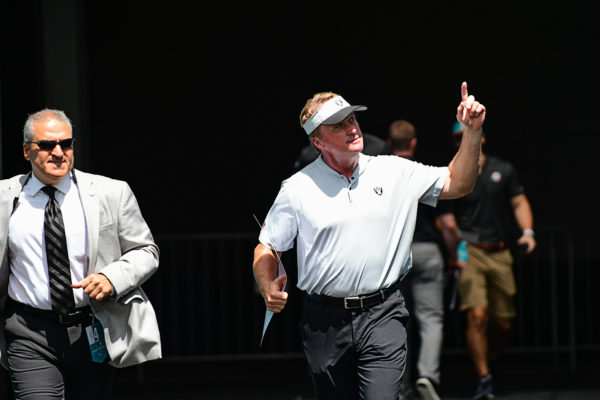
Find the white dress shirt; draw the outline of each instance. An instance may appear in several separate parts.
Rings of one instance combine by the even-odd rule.
[[[8,237],[10,272],[8,294],[12,299],[39,309],[51,309],[51,303],[44,235],[44,221],[45,207],[50,197],[41,190],[45,185],[32,174],[27,184],[23,187],[10,219]],[[73,180],[71,173],[54,186],[56,188],[55,197],[60,206],[64,223],[71,273],[72,282],[76,283],[82,280],[87,274],[87,240],[85,219],[77,185]],[[83,293],[83,289],[74,289],[74,296],[76,308],[89,304],[89,297]]]

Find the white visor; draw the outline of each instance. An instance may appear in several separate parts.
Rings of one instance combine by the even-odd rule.
[[[350,105],[347,101],[340,96],[336,96],[324,103],[302,126],[306,133],[309,135],[322,124],[335,124],[341,122],[354,111],[363,111],[368,108],[362,105],[354,106]]]

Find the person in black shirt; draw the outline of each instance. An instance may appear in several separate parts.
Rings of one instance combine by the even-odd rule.
[[[447,253],[450,263],[456,263],[456,248],[460,238],[456,222],[448,200],[438,202],[437,208],[420,203],[418,207],[416,223],[411,249],[412,255],[412,267],[401,283],[402,292],[405,296],[410,313],[416,323],[413,327],[409,320],[408,358],[416,364],[417,379],[414,384],[422,400],[438,400],[439,396],[436,389],[440,384],[440,363],[443,335],[444,303],[443,299],[444,285],[444,269],[445,263],[443,253]],[[397,120],[392,122],[389,129],[387,142],[394,155],[414,160],[417,143],[417,133],[413,124],[405,120]],[[411,365],[407,365],[403,382],[403,395],[406,399],[412,396]],[[445,244],[445,252],[440,247],[441,242]],[[439,221],[440,230],[435,221]]]
[[[480,172],[473,191],[464,197],[453,200],[453,210],[463,239],[468,242],[468,261],[459,278],[459,293],[462,311],[466,312],[466,340],[474,366],[479,377],[475,399],[493,398],[493,379],[490,373],[489,361],[494,361],[499,357],[509,340],[513,320],[516,315],[514,296],[516,292],[513,270],[513,258],[510,247],[515,244],[523,249],[526,254],[532,253],[536,246],[533,229],[533,216],[530,204],[519,181],[514,166],[508,161],[485,154],[482,149],[480,157]],[[460,145],[463,127],[455,123],[453,130],[453,138],[455,146]],[[491,330],[488,347],[488,325],[491,321]],[[482,136],[482,148],[485,143],[485,131]]]

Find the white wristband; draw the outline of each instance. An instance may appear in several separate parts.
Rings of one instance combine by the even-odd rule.
[[[533,230],[528,228],[529,229],[524,229],[523,232],[523,236],[534,236],[534,232]]]

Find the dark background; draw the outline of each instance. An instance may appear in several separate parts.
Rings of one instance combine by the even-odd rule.
[[[506,365],[527,389],[567,380],[578,386],[574,370],[582,371],[597,386],[597,362],[575,364],[575,351],[598,350],[597,296],[592,295],[598,272],[596,225],[598,112],[600,30],[596,13],[574,2],[535,6],[525,3],[490,5],[467,2],[442,5],[426,2],[377,2],[373,1],[244,3],[46,0],[0,1],[0,174],[3,179],[31,169],[23,158],[21,128],[28,114],[46,107],[64,109],[74,123],[76,165],[80,169],[128,181],[161,248],[161,268],[145,286],[158,314],[165,359],[124,372],[115,395],[142,390],[162,397],[161,386],[172,395],[173,380],[183,392],[182,376],[189,376],[191,399],[203,390],[222,392],[224,386],[244,392],[238,399],[261,391],[250,384],[274,388],[270,379],[282,382],[281,391],[290,394],[290,382],[300,381],[298,392],[312,393],[300,352],[296,326],[301,306],[299,293],[291,293],[288,311],[273,319],[264,348],[257,347],[265,305],[252,287],[251,260],[258,228],[252,214],[263,220],[283,180],[290,175],[299,150],[308,143],[297,117],[306,100],[317,92],[332,90],[370,109],[357,115],[363,131],[385,138],[389,123],[398,117],[414,122],[419,134],[418,158],[427,164],[446,165],[453,155],[450,131],[460,97],[460,82],[468,81],[470,92],[489,109],[485,125],[487,152],[514,162],[533,208],[539,247],[526,268],[517,267],[519,317],[512,349],[528,359],[538,351],[544,358],[533,367],[511,354]],[[457,313],[448,313],[443,376],[470,396],[472,373]],[[245,360],[236,354],[280,353],[281,359],[261,358]],[[283,258],[293,278],[293,251]],[[564,357],[564,342],[572,346],[570,363]],[[555,375],[543,374],[532,378],[546,367]],[[554,359],[545,358],[552,346]]]
[[[368,105],[369,110],[358,115],[362,130],[383,137],[391,120],[402,117],[415,123],[420,135],[419,158],[429,164],[447,164],[453,153],[449,130],[460,98],[460,82],[468,81],[470,92],[489,109],[485,129],[488,139],[486,152],[509,159],[516,165],[535,212],[536,225],[570,227],[590,224],[597,192],[593,169],[598,130],[597,112],[598,72],[600,65],[598,27],[593,13],[570,2],[569,6],[517,7],[510,5],[383,5],[369,1],[325,2],[282,2],[265,7],[256,3],[168,2],[74,2],[78,55],[64,64],[78,69],[78,97],[68,105],[49,100],[60,93],[62,80],[71,81],[68,70],[55,72],[48,65],[50,57],[60,50],[61,40],[48,44],[44,38],[66,26],[59,24],[53,29],[43,22],[51,1],[2,2],[1,102],[3,178],[29,170],[21,151],[21,127],[28,113],[47,107],[62,108],[73,118],[75,138],[87,137],[85,148],[76,148],[77,167],[130,182],[154,233],[225,232],[251,232],[257,229],[252,213],[263,219],[283,179],[291,173],[294,159],[307,141],[297,119],[305,100],[318,91],[334,90],[353,103]],[[68,108],[79,107],[76,119]]]

